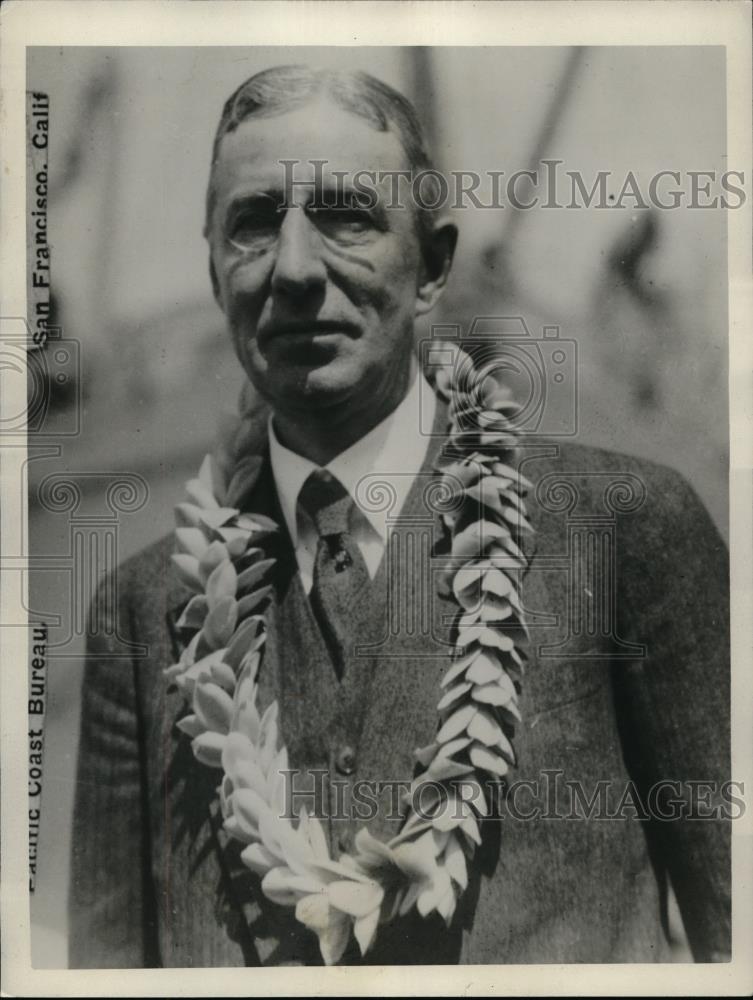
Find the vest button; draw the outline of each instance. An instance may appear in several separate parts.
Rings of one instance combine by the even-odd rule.
[[[356,756],[355,751],[351,746],[347,745],[341,748],[337,753],[335,760],[336,769],[340,774],[348,776],[352,774],[356,768]]]

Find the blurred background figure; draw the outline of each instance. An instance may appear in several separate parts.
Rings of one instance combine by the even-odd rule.
[[[66,891],[83,638],[61,596],[73,592],[63,567],[69,539],[67,515],[55,515],[39,504],[38,484],[54,470],[136,472],[149,484],[145,507],[120,519],[117,558],[122,559],[172,529],[172,505],[216,435],[222,412],[234,409],[243,378],[213,298],[201,230],[212,137],[224,99],[243,79],[266,67],[292,61],[364,69],[406,93],[422,115],[438,167],[445,171],[537,171],[544,162],[561,161],[563,201],[571,201],[566,171],[580,172],[589,190],[600,170],[611,173],[607,194],[616,200],[629,171],[644,191],[658,171],[726,170],[724,52],[714,48],[358,48],[350,49],[142,49],[50,48],[30,50],[27,87],[50,94],[49,221],[56,323],[81,345],[81,434],[66,441],[61,456],[30,458],[30,554],[51,562],[31,575],[30,606],[38,617],[61,620],[51,627],[41,843],[32,909],[34,965],[55,967],[66,963]],[[451,283],[431,322],[467,329],[478,316],[521,317],[535,339],[546,326],[577,345],[578,440],[670,464],[688,477],[727,537],[727,317],[726,224],[722,208],[662,210],[625,201],[622,208],[459,209],[455,213],[461,236]],[[69,392],[52,401],[60,414],[79,397]],[[95,510],[98,497],[83,492],[80,511]],[[520,184],[521,199],[534,193]]]

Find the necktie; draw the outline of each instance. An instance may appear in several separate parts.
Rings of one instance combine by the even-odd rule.
[[[310,602],[333,661],[338,678],[342,678],[346,662],[352,651],[354,640],[352,629],[354,600],[368,579],[368,571],[361,552],[351,532],[355,504],[347,491],[339,481],[326,470],[319,469],[311,473],[301,489],[298,503],[314,522],[318,537]]]

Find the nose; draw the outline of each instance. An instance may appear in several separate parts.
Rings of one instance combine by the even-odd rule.
[[[321,244],[319,235],[305,211],[299,207],[288,209],[279,231],[277,251],[271,278],[272,291],[276,294],[292,298],[304,297],[323,287],[326,281],[326,271],[321,255]]]

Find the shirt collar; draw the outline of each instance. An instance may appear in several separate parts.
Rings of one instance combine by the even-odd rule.
[[[386,542],[388,531],[388,515],[391,521],[401,511],[416,475],[424,463],[437,404],[434,392],[419,371],[404,399],[393,412],[358,441],[334,458],[325,468],[343,484],[382,540]],[[311,472],[318,468],[313,462],[293,452],[281,444],[275,433],[273,417],[269,418],[269,455],[274,479],[283,515],[294,547],[298,541],[297,504],[300,490]],[[360,503],[358,485],[365,476],[382,476],[389,484],[395,501],[386,510],[375,510]]]

